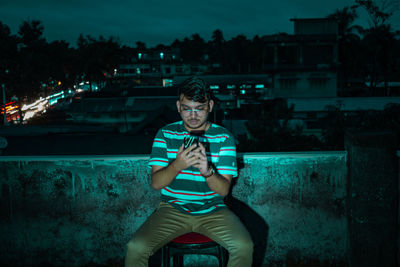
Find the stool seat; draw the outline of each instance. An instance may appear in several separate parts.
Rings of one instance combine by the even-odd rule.
[[[206,236],[205,236],[198,233],[192,232],[180,236],[172,240],[172,242],[176,243],[189,244],[198,244],[203,243],[214,242],[214,241]]]
[[[225,266],[227,261],[227,251],[220,245],[211,239],[206,236],[202,235],[198,233],[191,232],[186,234],[179,236],[170,242],[162,248],[163,262],[163,267],[170,267],[170,258],[173,257],[173,266],[183,266],[183,256],[189,254],[193,254],[212,255],[217,257],[220,267]]]

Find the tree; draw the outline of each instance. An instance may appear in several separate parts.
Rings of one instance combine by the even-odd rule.
[[[144,42],[138,41],[136,43],[136,49],[139,51],[145,51],[146,49],[146,44]]]
[[[89,82],[91,92],[92,90],[93,81],[99,84],[104,82],[107,75],[111,75],[118,66],[122,59],[122,51],[119,42],[112,37],[107,40],[104,37],[100,36],[97,40],[90,36],[84,37],[80,34],[77,44],[78,46],[77,53],[79,60],[79,72],[82,79]]]
[[[338,32],[339,36],[338,45],[338,53],[339,67],[338,71],[339,79],[339,86],[343,91],[347,90],[347,86],[351,78],[362,78],[362,73],[359,66],[365,65],[365,59],[360,49],[361,45],[361,35],[364,31],[363,27],[353,24],[358,17],[355,6],[351,7],[345,7],[341,9],[338,9],[333,13],[326,17],[334,19],[338,22]]]
[[[396,43],[395,38],[395,34],[392,30],[389,21],[394,12],[398,11],[399,5],[399,0],[381,0],[377,1],[369,0],[356,0],[356,7],[364,9],[370,17],[371,27],[365,31],[363,43],[364,43],[365,56],[368,60],[367,64],[365,64],[365,73],[369,80],[369,85],[371,94],[376,94],[378,84],[383,81],[386,96],[390,93],[388,85],[388,82],[391,78],[392,73],[394,72],[393,67],[396,63],[394,58]]]
[[[48,77],[46,70],[46,59],[49,59],[46,55],[46,48],[47,44],[43,34],[44,28],[41,22],[42,21],[34,20],[32,21],[25,21],[20,25],[18,33],[18,41],[20,45],[20,49],[18,55],[18,68],[17,72],[19,76],[15,86],[16,86],[17,95],[22,96],[27,96],[34,99],[41,91],[42,82],[47,81]]]
[[[204,56],[207,50],[207,46],[204,40],[199,34],[196,33],[191,36],[191,40],[187,37],[186,37],[181,41],[177,41],[177,40],[172,44],[176,47],[179,47],[182,59],[187,62],[192,63],[197,62],[201,62],[204,60]]]
[[[46,69],[48,76],[48,81],[60,81],[61,83],[60,88],[67,89],[73,87],[77,73],[76,63],[75,59],[74,50],[70,48],[68,43],[64,41],[54,41],[47,45],[47,64]]]
[[[356,0],[356,5],[353,7],[357,8],[359,7],[364,9],[367,13],[369,17],[372,24],[371,28],[378,28],[383,25],[388,24],[388,21],[393,14],[399,9],[399,0]]]
[[[6,25],[0,22],[0,41],[1,39],[0,46],[0,84],[3,83],[7,86],[7,88],[11,90],[14,89],[12,80],[15,80],[15,76],[17,67],[17,40],[15,36],[11,35],[10,28]]]
[[[210,57],[210,59],[213,63],[217,63],[221,64],[223,62],[224,58],[225,46],[225,42],[222,31],[218,29],[217,29],[213,32],[212,36],[208,49],[208,53]]]
[[[227,43],[227,48],[229,57],[227,60],[230,70],[235,73],[244,73],[248,72],[249,56],[249,52],[248,54],[250,43],[251,45],[251,41],[246,38],[246,36],[242,35],[237,35],[237,36],[233,38],[229,41]]]

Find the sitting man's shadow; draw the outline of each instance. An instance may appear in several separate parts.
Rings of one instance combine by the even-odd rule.
[[[254,243],[253,262],[252,266],[264,266],[263,263],[266,253],[267,244],[269,227],[268,226],[264,219],[245,203],[237,199],[232,196],[232,190],[240,178],[240,176],[232,180],[232,185],[229,193],[225,200],[226,205],[238,216],[249,232]],[[244,166],[243,162],[243,158],[238,158],[238,170],[242,169]]]

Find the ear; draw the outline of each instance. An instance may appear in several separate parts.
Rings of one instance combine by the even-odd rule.
[[[209,112],[212,112],[214,104],[214,102],[215,101],[211,100],[209,102],[209,108],[210,108]]]
[[[181,112],[180,107],[180,102],[178,99],[176,102],[177,109],[179,113]]]

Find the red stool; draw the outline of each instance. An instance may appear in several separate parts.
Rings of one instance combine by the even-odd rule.
[[[226,249],[214,241],[207,237],[203,235],[196,233],[192,232],[180,236],[174,239],[169,243],[162,248],[162,255],[163,267],[170,267],[170,257],[173,257],[173,267],[183,266],[183,255],[188,254],[193,254],[212,255],[218,258],[219,264],[220,267],[226,266],[227,258],[227,253]]]

